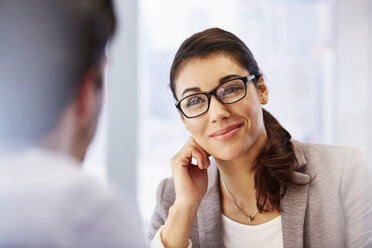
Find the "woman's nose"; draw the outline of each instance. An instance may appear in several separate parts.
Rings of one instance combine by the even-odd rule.
[[[215,123],[223,120],[227,120],[230,116],[230,112],[225,104],[219,101],[216,96],[211,96],[209,110],[208,110],[211,122]]]

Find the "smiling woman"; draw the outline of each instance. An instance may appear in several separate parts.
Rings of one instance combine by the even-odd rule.
[[[256,61],[247,46],[235,34],[216,28],[212,28],[193,35],[182,44],[174,58],[170,75],[170,85],[181,119],[191,136],[184,146],[171,160],[173,178],[163,180],[159,186],[157,196],[157,206],[154,213],[150,230],[150,238],[154,246],[177,247],[191,246],[196,247],[337,247],[360,247],[372,245],[372,239],[365,234],[372,231],[372,225],[371,176],[362,155],[354,149],[325,145],[308,144],[291,140],[291,136],[268,111],[261,107],[268,102],[268,90]],[[198,164],[191,164],[194,157]]]

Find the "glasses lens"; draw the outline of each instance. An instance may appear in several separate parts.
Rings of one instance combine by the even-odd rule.
[[[207,111],[208,107],[208,99],[206,95],[202,94],[194,94],[196,95],[191,95],[183,99],[180,103],[180,107],[182,111],[186,116],[190,117],[194,117],[201,114],[206,111]]]
[[[246,92],[246,87],[244,81],[241,79],[236,79],[231,81],[230,81],[221,85],[217,90],[217,95],[220,100],[224,103],[230,103],[235,102],[241,99],[245,96]]]

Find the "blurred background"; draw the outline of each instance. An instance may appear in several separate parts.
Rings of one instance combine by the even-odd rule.
[[[372,17],[372,0],[206,0],[202,1],[192,0],[116,0],[116,8],[120,23],[118,32],[109,52],[109,65],[107,71],[107,97],[98,132],[85,160],[85,171],[104,182],[112,181],[137,199],[143,219],[146,233],[155,203],[156,188],[162,178],[171,176],[169,160],[182,147],[189,135],[184,129],[168,86],[169,71],[174,54],[182,42],[192,34],[211,27],[219,27],[232,32],[242,39],[252,51],[263,73],[269,89],[269,103],[266,107],[296,139],[306,142],[334,144],[359,147],[364,153],[370,165],[372,158],[372,98]]]

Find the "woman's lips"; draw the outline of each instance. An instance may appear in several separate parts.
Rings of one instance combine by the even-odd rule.
[[[229,139],[235,135],[240,129],[243,125],[243,123],[238,123],[219,130],[209,135],[211,138],[219,140],[225,140]]]

